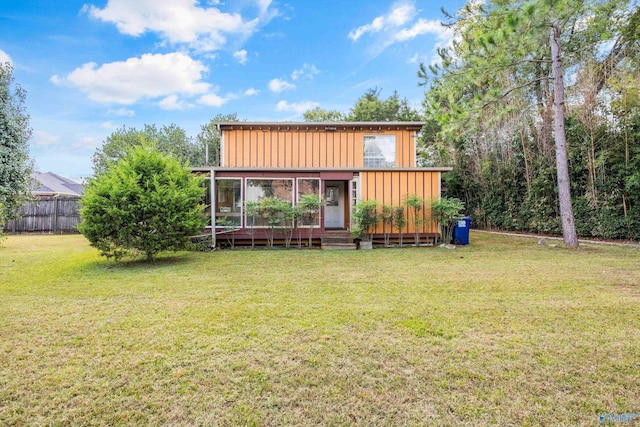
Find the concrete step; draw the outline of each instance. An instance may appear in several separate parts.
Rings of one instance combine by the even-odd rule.
[[[353,239],[350,235],[348,236],[332,236],[328,237],[326,236],[321,238],[321,240],[322,244],[341,243],[353,243]]]
[[[323,250],[353,250],[357,249],[356,244],[352,242],[350,243],[325,243],[323,242],[321,246],[322,251]]]

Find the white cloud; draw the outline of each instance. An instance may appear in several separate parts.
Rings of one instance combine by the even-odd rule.
[[[106,121],[106,122],[101,123],[100,127],[106,129],[113,130],[118,129],[119,126],[110,121]]]
[[[366,34],[373,36],[372,42],[368,49],[370,54],[376,56],[388,47],[396,43],[409,41],[428,34],[435,36],[438,41],[436,48],[448,45],[452,42],[454,35],[453,29],[443,26],[439,20],[429,20],[421,18],[414,21],[418,13],[411,0],[404,0],[403,2],[394,4],[387,14],[376,17],[371,23],[355,28],[349,33],[349,37],[354,43]]]
[[[13,62],[11,58],[7,53],[0,49],[0,63],[4,63],[7,62],[11,64]]]
[[[143,98],[152,98],[165,97],[173,94],[196,95],[206,93],[211,85],[202,81],[202,74],[209,70],[199,61],[194,60],[185,54],[176,52],[168,54],[145,54],[138,58],[130,58],[123,62],[116,62],[105,64],[99,67],[94,63],[87,63],[71,72],[68,76],[61,78],[57,76],[52,76],[51,81],[57,84],[65,83],[78,88],[92,100],[102,103],[112,103],[130,105]]]
[[[313,64],[309,64],[305,63],[301,69],[294,70],[291,75],[291,79],[295,81],[301,78],[313,79],[315,75],[319,73],[319,70]]]
[[[406,41],[425,34],[433,34],[440,40],[450,40],[453,36],[453,30],[442,25],[441,21],[431,20],[419,19],[414,25],[408,28],[404,28],[397,32],[394,37],[394,41]]]
[[[203,96],[198,99],[198,103],[206,106],[215,107],[220,107],[229,101],[231,97],[221,97],[215,94],[208,94]]]
[[[244,50],[240,50],[233,53],[233,57],[241,64],[246,64],[247,60],[247,51],[243,49]]]
[[[115,116],[126,117],[134,117],[135,115],[135,111],[124,107],[117,109],[111,109],[107,110],[107,114]]]
[[[73,146],[75,148],[80,148],[93,150],[97,148],[102,145],[103,140],[100,136],[94,135],[81,134],[76,136]]]
[[[283,100],[278,102],[276,106],[276,111],[293,112],[298,114],[302,114],[308,110],[318,107],[320,103],[309,101],[298,103],[289,103]]]
[[[254,88],[250,88],[244,91],[244,93],[245,96],[254,96],[258,94],[259,92],[260,91]]]
[[[109,0],[103,10],[93,5],[86,5],[81,9],[94,19],[114,24],[122,34],[138,37],[148,31],[156,33],[164,40],[174,44],[185,44],[192,48],[202,51],[213,51],[222,48],[227,42],[227,38],[231,35],[245,38],[251,35],[256,29],[259,22],[258,17],[247,22],[239,13],[230,13],[222,12],[218,7],[200,7],[197,0]],[[262,0],[259,4],[260,14],[265,14],[271,2]],[[218,2],[212,6],[219,6]]]
[[[296,87],[295,85],[286,81],[282,80],[276,78],[269,81],[268,86],[269,90],[275,93],[279,93],[286,90],[293,89]]]
[[[189,107],[184,101],[178,99],[178,96],[174,94],[168,96],[161,100],[158,104],[163,110],[173,111],[174,110],[183,110]]]
[[[51,134],[45,131],[36,130],[33,134],[33,141],[36,145],[41,146],[49,146],[57,144],[60,138],[59,136]]]
[[[371,23],[363,25],[352,30],[350,32],[348,36],[354,42],[361,38],[365,33],[376,33],[385,30],[396,28],[402,26],[413,19],[416,13],[416,10],[412,3],[403,2],[394,4],[390,10],[386,15],[379,16],[373,19]]]
[[[257,0],[257,3],[261,14],[265,14],[268,10],[268,9],[272,2],[272,0]]]

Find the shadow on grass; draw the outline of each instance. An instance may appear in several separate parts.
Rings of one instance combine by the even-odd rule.
[[[101,258],[101,259],[93,263],[93,267],[110,270],[150,270],[185,265],[197,262],[198,252],[193,252],[181,251],[181,252],[161,254],[152,260],[149,260],[144,257],[128,256],[118,260]]]

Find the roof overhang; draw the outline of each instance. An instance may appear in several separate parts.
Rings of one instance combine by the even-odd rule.
[[[212,171],[219,172],[276,172],[280,173],[285,172],[302,172],[307,173],[312,172],[316,173],[327,172],[447,172],[452,170],[452,167],[438,167],[386,168],[369,168],[365,167],[357,168],[352,167],[346,168],[301,168],[251,167],[240,168],[234,167],[192,167],[191,172],[208,172]]]
[[[262,130],[267,131],[271,130],[282,131],[384,131],[402,130],[415,131],[419,131],[425,122],[221,122],[216,124],[219,130]]]

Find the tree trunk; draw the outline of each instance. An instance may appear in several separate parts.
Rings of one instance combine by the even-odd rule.
[[[552,58],[552,66],[554,82],[554,125],[558,187],[560,213],[562,221],[563,236],[565,247],[578,248],[578,240],[576,232],[570,190],[570,183],[569,179],[565,129],[564,122],[565,117],[564,104],[564,93],[563,70],[561,58],[560,35],[560,28],[552,23],[550,33],[550,42]]]

